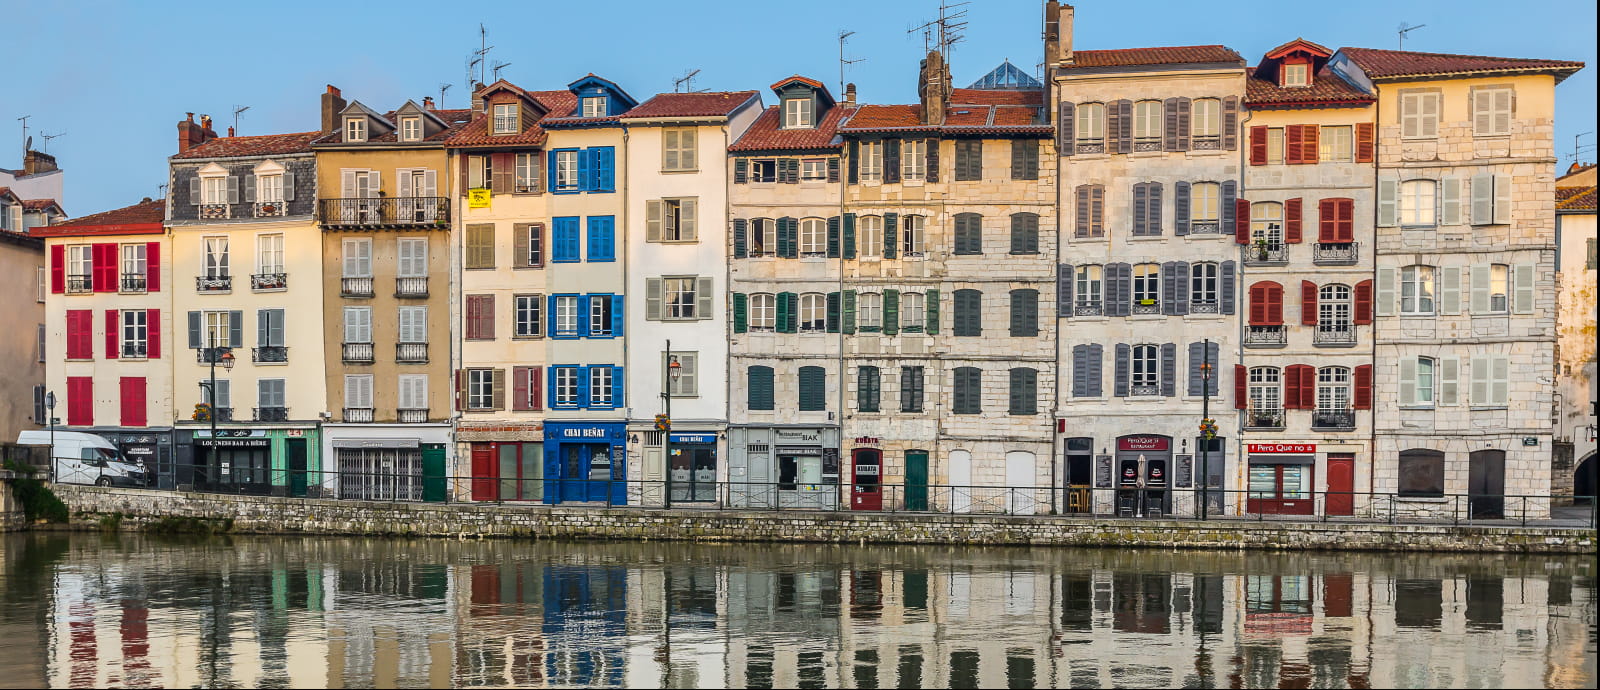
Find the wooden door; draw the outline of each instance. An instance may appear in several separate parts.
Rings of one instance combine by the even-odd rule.
[[[1332,516],[1349,516],[1353,514],[1354,500],[1354,455],[1338,454],[1330,454],[1327,460],[1327,491],[1325,503],[1325,514]]]
[[[909,511],[928,511],[928,452],[914,450],[906,452],[905,499],[905,509]]]

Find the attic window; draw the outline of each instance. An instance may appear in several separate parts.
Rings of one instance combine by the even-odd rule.
[[[519,132],[517,104],[495,104],[493,108],[493,134],[513,134]]]
[[[784,100],[784,129],[809,128],[813,126],[813,115],[812,100],[808,98],[790,98]]]
[[[1303,87],[1309,85],[1308,65],[1303,63],[1298,64],[1285,64],[1282,68],[1282,86],[1289,87]]]
[[[591,96],[582,98],[582,117],[603,117],[607,115],[607,99],[603,96]]]
[[[345,120],[345,140],[348,142],[365,142],[367,139],[367,123],[364,118],[356,117],[352,117]]]
[[[422,140],[422,124],[420,116],[410,116],[401,118],[401,140],[407,142],[414,142]]]

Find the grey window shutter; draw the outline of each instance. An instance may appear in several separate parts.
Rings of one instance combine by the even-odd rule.
[[[1028,139],[1015,139],[1011,141],[1012,161],[1012,168],[1011,175],[1013,180],[1037,180],[1037,159],[1038,145],[1036,140]]]
[[[1180,181],[1175,184],[1175,236],[1184,236],[1189,235],[1191,213],[1190,209],[1191,189],[1191,183],[1184,181]]]
[[[1082,238],[1091,237],[1090,223],[1091,219],[1090,196],[1090,187],[1086,185],[1079,185],[1076,189],[1076,215],[1075,235]]]
[[[294,194],[295,174],[291,172],[285,172],[283,175],[282,187],[283,201],[293,201],[295,197]]]
[[[1125,99],[1116,102],[1118,113],[1118,121],[1117,136],[1119,144],[1118,148],[1120,153],[1133,153],[1133,145],[1132,127],[1133,123],[1133,102]]]
[[[1233,180],[1228,180],[1221,183],[1221,194],[1219,214],[1221,221],[1221,232],[1225,235],[1234,233],[1237,192],[1237,183]]]
[[[1161,394],[1166,397],[1172,397],[1176,395],[1176,345],[1172,343],[1165,343],[1160,346],[1160,384]]]
[[[660,320],[662,309],[662,278],[656,278],[646,277],[646,320]]]
[[[1220,290],[1221,312],[1226,315],[1234,314],[1235,308],[1235,275],[1236,271],[1235,262],[1231,261],[1226,261],[1221,264],[1220,279]]]
[[[887,183],[900,183],[900,158],[901,148],[899,139],[885,139],[882,143],[883,152],[882,163],[882,182]]]
[[[1072,397],[1087,397],[1088,383],[1087,371],[1088,361],[1088,345],[1075,345],[1072,349],[1072,359],[1073,363],[1072,376]]]
[[[1120,105],[1119,101],[1106,102],[1104,107],[1105,111],[1105,153],[1121,153],[1120,124],[1121,120]]]
[[[229,319],[230,323],[229,332],[229,347],[236,348],[243,347],[242,327],[243,323],[242,311],[239,310],[229,311]]]
[[[925,177],[928,182],[939,182],[940,154],[940,140],[930,138],[924,140],[925,153]]]
[[[1131,352],[1131,347],[1125,343],[1119,343],[1115,345],[1114,380],[1114,396],[1119,397],[1126,397],[1129,393],[1129,372]]]
[[[257,311],[258,317],[258,330],[256,342],[260,346],[265,346],[270,345],[269,333],[271,328],[269,310],[263,309]]]
[[[735,219],[733,222],[733,258],[746,258],[748,253],[747,245],[748,239],[748,221],[745,219]]]
[[[1088,397],[1099,397],[1103,395],[1103,345],[1097,343],[1088,345],[1087,392]]]
[[[1178,147],[1179,98],[1166,98],[1163,104],[1164,112],[1163,125],[1163,150],[1168,152],[1181,151]]]
[[[848,184],[856,184],[859,182],[860,156],[860,144],[858,140],[851,140],[849,143],[849,149]]]
[[[227,203],[234,204],[240,203],[240,192],[239,177],[231,175],[227,177]]]
[[[1036,413],[1036,370],[1024,367],[1010,369],[1008,412],[1012,414],[1030,415]]]
[[[734,160],[734,171],[733,182],[736,184],[742,184],[747,183],[748,177],[748,161],[742,158]]]
[[[1109,264],[1108,269],[1114,268],[1116,273],[1116,291],[1114,295],[1114,302],[1116,311],[1115,316],[1128,316],[1131,312],[1132,289],[1131,278],[1131,265],[1126,263]]]
[[[1161,306],[1163,315],[1176,315],[1176,304],[1177,300],[1176,289],[1179,282],[1176,275],[1176,262],[1163,262],[1161,266],[1160,274],[1161,286]]]
[[[1190,265],[1187,261],[1174,262],[1173,277],[1174,288],[1173,315],[1185,315],[1189,313]]]
[[[1071,264],[1062,264],[1058,266],[1057,285],[1057,317],[1070,318],[1073,312],[1072,305],[1073,301],[1074,269]]]
[[[1058,150],[1060,156],[1071,156],[1075,154],[1074,128],[1075,124],[1075,104],[1062,100],[1059,104],[1058,115],[1059,119]]]
[[[840,166],[838,157],[829,157],[827,161],[826,181],[830,183],[835,183],[839,182],[840,176]]]
[[[189,192],[191,205],[197,205],[201,204],[203,195],[202,190],[202,181],[197,177],[190,179]]]
[[[1187,371],[1188,381],[1185,395],[1192,396],[1201,396],[1203,383],[1201,365],[1204,361],[1204,354],[1205,342],[1191,342],[1188,346],[1188,367]]]
[[[1398,180],[1391,178],[1377,180],[1377,217],[1376,226],[1381,227],[1391,227],[1398,224],[1397,204],[1398,188]],[[1457,194],[1455,215],[1459,218],[1459,180],[1457,180]]]
[[[1151,182],[1146,184],[1146,202],[1147,206],[1146,217],[1146,235],[1157,236],[1163,234],[1162,225],[1163,185],[1159,182]]]
[[[198,349],[204,347],[202,340],[202,312],[198,311],[189,311],[187,314],[189,348],[194,349]]]
[[[1179,97],[1178,102],[1177,135],[1177,151],[1185,151],[1190,150],[1192,102],[1188,97]]]
[[[1147,234],[1147,195],[1148,191],[1146,183],[1135,183],[1132,190],[1132,235],[1137,236],[1143,236]]]
[[[255,201],[256,175],[253,174],[244,176],[244,202],[250,203]]]
[[[1222,108],[1222,135],[1224,148],[1231,151],[1237,149],[1237,139],[1239,100],[1237,96],[1230,95],[1223,99]]]
[[[696,281],[696,314],[699,319],[713,319],[712,309],[713,299],[713,277],[698,277]]]

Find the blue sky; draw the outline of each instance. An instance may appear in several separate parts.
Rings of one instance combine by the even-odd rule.
[[[673,79],[700,68],[694,88],[720,90],[760,89],[791,73],[813,76],[836,88],[839,72],[837,33],[853,29],[846,56],[865,59],[846,70],[864,102],[912,102],[923,37],[906,31],[937,15],[937,0],[812,0],[802,3],[771,3],[746,0],[450,2],[89,2],[74,0],[0,0],[0,15],[8,19],[9,88],[0,103],[0,167],[21,167],[21,116],[30,115],[31,132],[66,133],[48,146],[68,171],[65,207],[71,216],[85,215],[157,195],[165,179],[166,157],[176,152],[176,123],[189,111],[212,114],[220,132],[232,123],[232,108],[247,104],[239,134],[309,131],[318,127],[318,97],[328,83],[380,110],[437,93],[440,83],[452,83],[445,105],[465,106],[465,57],[478,47],[478,23],[488,25],[492,61],[511,63],[501,75],[531,89],[557,89],[590,71],[619,83],[639,100],[673,88]],[[1580,60],[1589,66],[1559,86],[1556,146],[1564,170],[1576,133],[1596,130],[1596,4],[1591,1],[1528,3],[1509,11],[1503,2],[1460,0],[1451,3],[1378,1],[1302,4],[1250,0],[1226,3],[1079,2],[1075,46],[1084,49],[1223,43],[1254,61],[1266,50],[1299,35],[1328,46],[1394,48],[1399,23],[1426,24],[1408,36],[1407,50]],[[964,86],[1007,58],[1030,72],[1041,59],[1039,0],[976,0],[969,7],[967,37],[952,53],[956,85]]]

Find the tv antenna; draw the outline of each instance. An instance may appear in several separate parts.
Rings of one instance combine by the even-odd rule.
[[[480,49],[474,52],[475,60],[472,62],[478,67],[478,73],[477,82],[481,83],[483,80],[487,63],[487,56],[494,46],[491,46],[486,43],[486,29],[482,23],[480,23]]]
[[[1418,25],[1412,26],[1405,22],[1401,22],[1397,30],[1399,41],[1399,49],[1404,51],[1404,41],[1408,32],[1422,28],[1426,25]]]
[[[839,47],[840,77],[840,95],[843,95],[845,87],[845,71],[847,66],[856,63],[864,61],[866,58],[850,59],[845,58],[845,47],[846,39],[855,33],[854,31],[841,30],[838,35]]]
[[[686,73],[683,77],[674,80],[674,93],[694,93],[692,86],[692,79],[696,77],[701,70],[697,68]]]
[[[41,131],[41,135],[44,139],[41,151],[43,153],[48,153],[48,145],[52,139],[64,136],[68,132],[63,132],[55,134],[51,134],[46,132]]]
[[[441,83],[439,86],[439,96],[438,107],[441,109],[445,108],[445,95],[448,89],[452,87],[452,84],[446,83]]]
[[[22,133],[24,141],[24,153],[31,148],[31,139],[28,135],[28,126],[27,121],[32,115],[28,115],[17,118],[22,124]]]
[[[236,106],[233,108],[234,128],[237,131],[242,113],[250,109],[250,106]]]
[[[508,67],[513,63],[496,61],[492,69],[493,81],[499,81],[500,77],[500,72],[504,67]]]
[[[1592,154],[1596,149],[1595,143],[1583,144],[1582,137],[1595,135],[1594,131],[1580,133],[1574,136],[1574,148],[1571,156],[1575,162],[1582,163],[1585,154]]]
[[[959,9],[971,4],[971,1],[954,3],[941,1],[938,18],[911,29],[907,33],[921,31],[924,35],[925,49],[929,48],[930,41],[948,63],[950,51],[953,46],[964,39],[964,32],[969,24],[966,20],[968,9]]]

